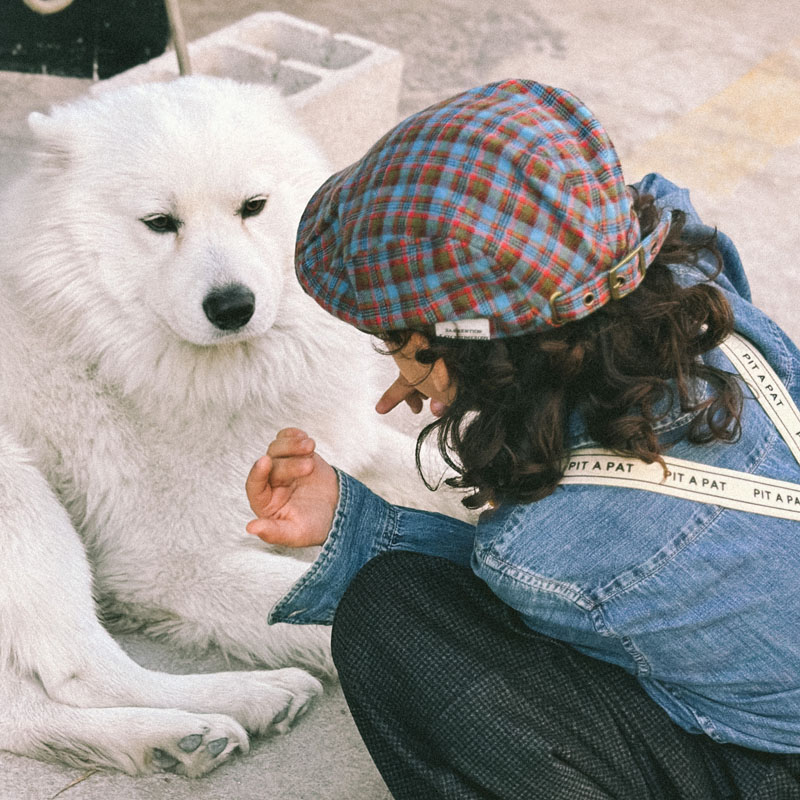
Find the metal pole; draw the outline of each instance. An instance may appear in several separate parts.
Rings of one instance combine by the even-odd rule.
[[[179,70],[181,76],[190,75],[192,71],[190,61],[178,0],[165,0],[167,14],[178,62]]]
[[[178,0],[165,0],[165,4],[172,37],[178,61],[180,76],[190,75],[192,71],[190,61],[182,19],[179,7]],[[38,13],[43,15],[57,13],[68,7],[74,0],[23,0],[26,6]]]

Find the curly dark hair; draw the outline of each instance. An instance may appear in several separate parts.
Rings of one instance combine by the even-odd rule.
[[[682,234],[686,222],[684,212],[674,211],[670,233],[637,290],[584,318],[549,331],[487,341],[436,338],[431,328],[421,330],[429,343],[415,354],[418,362],[431,365],[441,357],[457,387],[456,396],[444,415],[423,428],[417,441],[417,467],[430,489],[421,468],[420,455],[423,442],[436,431],[440,454],[457,475],[445,482],[452,486],[474,491],[461,501],[470,509],[506,501],[528,503],[552,494],[566,469],[566,425],[573,411],[579,410],[593,439],[611,450],[665,465],[654,425],[678,403],[682,411],[694,413],[687,435],[691,442],[736,441],[740,434],[742,391],[737,376],[702,363],[698,356],[720,344],[733,330],[733,313],[721,292],[704,281],[686,288],[677,285],[668,264],[695,263],[703,250],[712,253],[720,270],[723,264],[713,235],[701,241],[686,239]],[[644,238],[654,227],[660,215],[650,195],[635,195],[634,205]],[[413,331],[389,331],[382,337],[392,354],[406,345]],[[708,392],[692,391],[705,382]]]

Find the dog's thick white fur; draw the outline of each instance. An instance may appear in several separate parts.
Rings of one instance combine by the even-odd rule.
[[[281,426],[298,425],[313,433],[321,454],[396,501],[412,503],[427,491],[413,474],[413,443],[379,421],[372,408],[384,385],[370,339],[333,319],[300,291],[292,273],[294,233],[306,200],[330,172],[310,141],[298,130],[275,92],[205,77],[111,91],[30,119],[39,150],[23,181],[5,193],[0,217],[0,749],[73,764],[109,766],[136,774],[164,768],[197,777],[248,746],[247,732],[283,731],[322,687],[312,673],[331,673],[328,628],[266,624],[269,609],[309,564],[273,550],[243,531],[250,513],[242,487],[249,468]],[[96,619],[95,598],[119,622],[194,648],[215,644],[232,656],[268,670],[177,677],[144,669],[131,661]]]

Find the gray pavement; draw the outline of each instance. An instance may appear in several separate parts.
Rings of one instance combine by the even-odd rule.
[[[593,109],[612,134],[629,181],[655,170],[689,187],[703,219],[727,232],[738,245],[753,288],[754,300],[800,343],[800,283],[793,263],[800,248],[800,228],[795,211],[800,171],[800,17],[792,4],[733,0],[591,3],[580,0],[530,0],[509,5],[470,0],[411,0],[377,3],[372,0],[286,0],[265,4],[251,0],[185,0],[182,4],[188,38],[198,38],[259,10],[280,10],[338,31],[354,34],[399,49],[407,57],[400,111],[404,115],[472,85],[509,76],[533,78],[571,89]],[[165,774],[137,779],[106,773],[93,774],[0,754],[0,799],[5,800],[43,800],[58,795],[66,800],[181,798],[251,800],[386,800],[389,796],[363,748],[338,690],[333,688],[287,737],[257,741],[252,752],[196,782]],[[0,179],[16,168],[15,152],[25,139],[24,113],[86,91],[86,81],[0,75]],[[134,637],[123,643],[145,665],[179,671],[214,669],[221,661],[212,655],[199,660]]]

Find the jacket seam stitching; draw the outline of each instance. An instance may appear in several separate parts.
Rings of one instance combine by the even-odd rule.
[[[602,605],[615,598],[656,574],[672,561],[691,544],[705,534],[708,530],[719,518],[726,509],[724,507],[711,504],[703,504],[716,509],[714,513],[710,515],[706,523],[686,537],[678,548],[668,557],[664,559],[645,573],[606,596],[594,600],[598,605]],[[773,429],[770,433],[761,452],[748,470],[748,474],[753,474],[764,463],[775,444],[778,437],[777,431]]]

